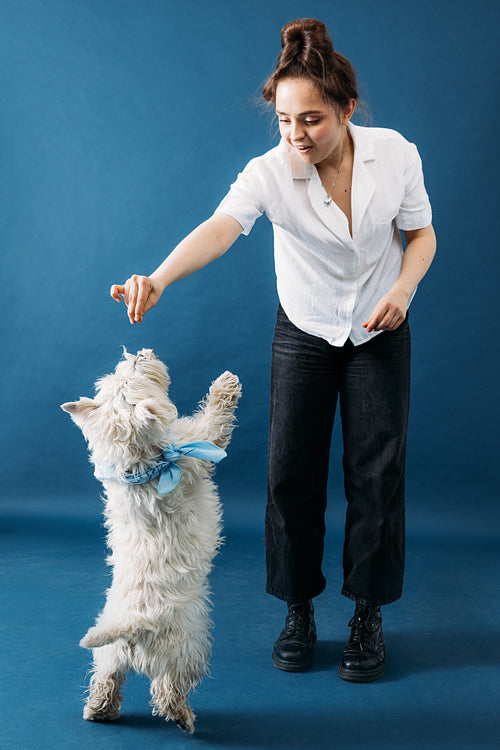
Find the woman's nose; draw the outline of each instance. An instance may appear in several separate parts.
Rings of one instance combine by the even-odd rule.
[[[291,124],[290,136],[291,140],[295,142],[299,140],[304,137],[305,133],[304,132],[304,128],[300,122],[295,122]]]

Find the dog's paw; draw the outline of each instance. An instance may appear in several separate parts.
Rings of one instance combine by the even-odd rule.
[[[195,721],[196,717],[190,706],[186,703],[173,706],[171,704],[164,710],[156,708],[153,712],[154,715],[165,716],[166,721],[173,720],[176,725],[181,729],[191,734],[193,734],[195,730]]]
[[[183,730],[189,733],[189,734],[193,734],[195,730],[194,724],[195,722],[195,716],[193,712],[189,706],[183,706],[180,710],[175,713],[172,717],[176,725]]]
[[[228,371],[224,371],[211,385],[209,391],[210,397],[231,404],[235,404],[238,400],[241,394],[241,384],[238,376]]]
[[[99,722],[110,722],[120,718],[120,709],[113,706],[109,706],[96,709],[92,708],[92,706],[86,705],[83,712],[83,718],[88,721]]]

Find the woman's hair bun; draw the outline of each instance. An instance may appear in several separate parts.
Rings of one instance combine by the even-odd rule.
[[[348,60],[334,50],[326,25],[321,21],[311,18],[300,18],[289,22],[281,29],[281,43],[282,47],[275,70],[265,83],[262,94],[268,102],[275,102],[277,83],[284,78],[305,78],[317,85],[325,101],[343,110],[352,99],[358,101],[355,72]]]
[[[281,44],[282,48],[290,45],[301,44],[301,46],[308,46],[312,43],[315,44],[327,42],[331,45],[330,39],[326,25],[318,20],[310,18],[294,19],[286,24],[281,31]]]

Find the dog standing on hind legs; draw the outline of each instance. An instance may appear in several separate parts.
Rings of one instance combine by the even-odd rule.
[[[82,431],[89,445],[90,459],[104,487],[105,517],[113,576],[102,613],[80,643],[93,651],[93,669],[83,718],[94,721],[108,721],[119,718],[125,674],[131,670],[146,674],[151,682],[153,713],[171,719],[190,734],[194,731],[194,715],[187,701],[188,694],[206,672],[211,649],[208,574],[221,541],[221,506],[216,487],[211,478],[214,464],[223,458],[232,433],[235,409],[242,389],[238,377],[227,371],[215,380],[194,416],[180,418],[168,395],[170,380],[167,369],[151,350],[142,349],[136,356],[125,352],[114,372],[97,381],[95,399],[85,398],[62,405]]]

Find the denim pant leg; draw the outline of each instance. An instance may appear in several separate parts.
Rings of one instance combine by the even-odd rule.
[[[404,498],[405,464],[409,402],[410,372],[410,333],[407,320],[396,331],[381,333],[365,344],[352,348],[345,370],[340,392],[340,404],[344,445],[344,473],[347,508],[344,553],[344,585],[342,593],[352,599],[380,605],[395,601],[402,594],[405,550],[405,511]]]
[[[266,512],[266,552],[267,592],[286,601],[312,598],[320,594],[326,585],[321,569],[324,545],[326,497],[330,444],[340,378],[338,370],[332,361],[336,350],[322,339],[306,334],[292,324],[280,307],[278,314],[273,345],[269,447],[268,500]]]

